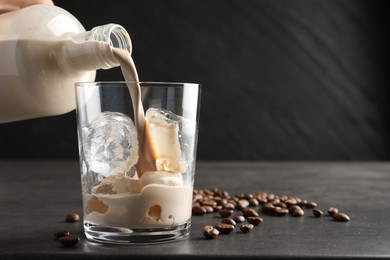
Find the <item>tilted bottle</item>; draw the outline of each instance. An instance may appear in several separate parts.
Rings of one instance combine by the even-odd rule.
[[[40,117],[64,114],[75,109],[75,94],[74,83],[82,81],[94,81],[97,69],[108,69],[119,65],[112,53],[112,47],[126,49],[131,53],[131,41],[129,35],[122,26],[115,24],[108,24],[96,27],[89,31],[85,30],[81,23],[72,15],[62,8],[52,5],[35,5],[0,15],[0,123],[9,122]]]

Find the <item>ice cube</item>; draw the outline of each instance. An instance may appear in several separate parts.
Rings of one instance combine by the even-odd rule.
[[[193,122],[164,109],[154,108],[150,108],[146,111],[145,136],[145,143],[150,151],[156,163],[156,167],[157,171],[161,171],[181,173],[185,171],[185,165],[186,159],[185,152],[181,149],[185,147],[190,148],[187,143],[182,143],[182,134],[183,128],[188,128],[188,125],[193,126]]]
[[[106,177],[118,173],[125,173],[132,170],[132,167],[138,162],[138,140],[135,126],[132,120],[124,114],[117,112],[103,112],[92,121],[87,132],[85,147],[86,161],[89,162],[90,170]]]

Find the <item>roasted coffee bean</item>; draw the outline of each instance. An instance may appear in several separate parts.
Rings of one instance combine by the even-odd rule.
[[[252,208],[243,208],[242,210],[244,217],[254,216],[258,216],[258,213]]]
[[[275,204],[274,205],[274,206],[282,208],[287,208],[287,205],[284,203],[280,201],[279,203]]]
[[[206,213],[213,213],[214,212],[214,208],[210,206],[203,206],[203,207],[206,211]]]
[[[297,209],[302,210],[300,207],[301,206],[295,205],[291,205],[293,206],[289,207],[289,212],[291,213],[295,210]]]
[[[240,226],[240,230],[245,233],[247,233],[251,231],[254,227],[254,225],[249,223],[250,224],[243,224]]]
[[[232,218],[225,218],[223,219],[222,219],[221,223],[234,225],[235,227],[236,223]]]
[[[74,213],[71,213],[67,215],[66,214],[65,221],[68,222],[78,222],[80,218],[78,214],[73,212]]]
[[[299,200],[298,202],[297,200],[297,205],[301,207],[303,207],[307,204],[307,200]]]
[[[254,195],[252,193],[248,193],[244,195],[244,199],[248,200],[248,201],[253,198],[254,198]]]
[[[219,210],[219,215],[224,218],[231,216],[233,214],[233,210],[223,209],[223,208]]]
[[[316,208],[315,207],[312,211],[314,216],[316,217],[320,217],[324,214],[323,213],[320,209]]]
[[[255,198],[251,198],[250,200],[249,198],[249,202],[250,206],[258,206],[259,205],[259,201]]]
[[[297,202],[295,198],[289,198],[284,202],[288,208],[289,207],[290,207],[297,204]]]
[[[338,212],[336,214],[335,212],[332,216],[332,217],[335,221],[346,222],[350,221],[350,220],[349,216],[344,213]]]
[[[213,207],[217,206],[217,202],[213,200],[205,200],[200,203],[202,207],[203,206],[208,206]]]
[[[272,203],[268,202],[264,204],[263,203],[262,210],[265,212],[263,213],[269,214],[273,214],[275,207]]]
[[[242,215],[238,215],[234,217],[233,220],[237,223],[241,223],[245,221],[245,217]]]
[[[274,210],[273,214],[276,216],[284,216],[288,214],[289,212],[289,210],[285,208],[277,207],[275,207]]]
[[[196,216],[200,216],[206,214],[207,212],[205,208],[201,206],[193,206],[192,209],[192,214]]]
[[[262,223],[263,222],[263,218],[262,218],[258,216],[249,216],[251,217],[247,217],[246,220],[249,223],[255,226],[256,226]]]
[[[225,202],[222,206],[224,209],[233,210],[235,209],[235,204],[231,203],[232,202],[227,202],[226,204]]]
[[[313,208],[317,207],[317,203],[310,201],[312,202],[307,202],[305,205],[306,208]]]
[[[66,230],[55,230],[54,232],[54,236],[58,239],[65,236],[69,236],[70,234],[70,232]]]
[[[64,236],[59,238],[59,240],[64,246],[69,247],[76,245],[79,241],[79,237],[78,236],[70,235],[68,236]]]
[[[212,226],[211,225],[207,225],[203,227],[202,232],[204,236],[208,239],[214,239],[219,235],[219,231]]]
[[[240,210],[249,206],[249,201],[245,199],[240,199],[236,205],[236,209],[239,209]]]
[[[328,214],[331,216],[332,216],[336,213],[338,213],[338,209],[334,207],[329,207],[327,210]]]
[[[235,226],[231,224],[220,223],[216,225],[215,228],[219,231],[224,234],[228,234],[232,232],[233,231],[234,231]]]
[[[300,208],[295,208],[297,209],[294,209],[291,213],[292,216],[297,217],[302,217],[304,215],[304,211]]]

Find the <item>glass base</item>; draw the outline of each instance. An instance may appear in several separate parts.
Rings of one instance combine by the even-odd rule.
[[[171,242],[188,238],[190,233],[191,223],[191,219],[183,224],[160,227],[134,228],[129,228],[94,225],[85,221],[84,225],[84,229],[87,239],[96,242],[109,244],[138,245]]]

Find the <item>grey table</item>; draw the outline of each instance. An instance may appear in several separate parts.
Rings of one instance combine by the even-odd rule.
[[[324,210],[332,205],[347,213],[351,218],[351,222],[333,222],[329,216],[314,218],[306,208],[304,217],[296,218],[288,216],[282,217],[263,215],[264,222],[249,233],[243,233],[239,230],[227,235],[221,235],[213,240],[208,240],[203,237],[201,230],[204,225],[218,223],[220,219],[217,213],[192,217],[192,231],[189,239],[171,243],[143,246],[109,246],[92,243],[86,240],[83,234],[81,222],[67,224],[64,220],[65,215],[73,211],[81,213],[81,195],[78,162],[74,161],[0,161],[0,259],[96,259],[121,259],[158,258],[162,259],[189,258],[205,259],[210,258],[238,258],[242,259],[259,258],[265,259],[278,258],[306,258],[339,259],[390,258],[390,163],[386,162],[229,162],[198,162],[197,167],[195,188],[200,189],[215,187],[226,190],[231,194],[264,192],[289,195],[315,201]],[[64,228],[81,237],[80,243],[71,248],[65,248],[53,237],[53,230]]]

